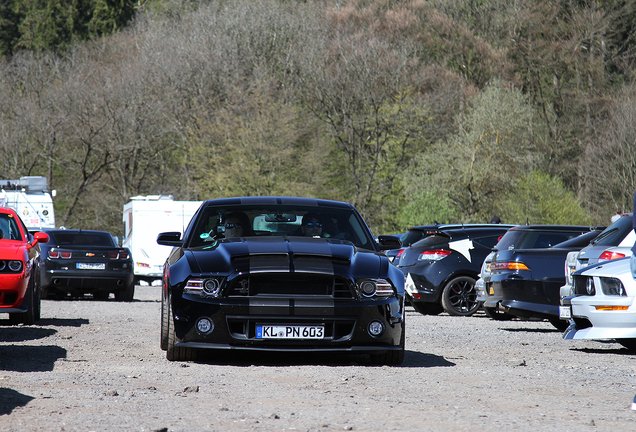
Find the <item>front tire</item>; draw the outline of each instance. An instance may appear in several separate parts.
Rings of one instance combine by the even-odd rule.
[[[11,313],[9,315],[10,323],[13,325],[22,324],[29,325],[33,325],[39,317],[36,318],[35,303],[34,284],[34,280],[31,278],[28,286],[25,298],[23,304],[27,306],[27,312]]]
[[[442,306],[447,313],[456,316],[471,316],[480,308],[481,303],[476,300],[477,294],[475,287],[475,279],[467,276],[460,276],[453,279],[444,287],[441,298]]]
[[[160,340],[160,346],[162,350],[166,351],[168,348],[169,332],[170,316],[169,305],[169,301],[162,297],[162,312]]]
[[[404,360],[405,352],[405,329],[403,326],[400,342],[401,349],[395,350],[386,351],[380,354],[371,354],[370,357],[373,364],[379,365],[383,365],[394,366],[402,364]]]
[[[168,318],[167,331],[168,337],[166,349],[166,358],[170,361],[194,361],[198,359],[199,355],[198,350],[185,347],[175,347],[176,337],[174,326],[174,317],[172,316],[169,298],[168,298],[166,310],[167,309]]]

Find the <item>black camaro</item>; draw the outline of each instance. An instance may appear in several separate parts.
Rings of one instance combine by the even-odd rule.
[[[331,351],[369,353],[373,362],[379,364],[400,364],[404,357],[405,332],[404,321],[404,276],[379,250],[398,247],[401,243],[393,237],[380,236],[377,243],[357,210],[348,203],[302,198],[278,197],[249,197],[210,200],[203,203],[190,222],[182,238],[180,233],[161,233],[156,241],[161,245],[174,246],[164,266],[162,305],[161,344],[169,360],[195,360],[201,349],[230,349],[284,351]]]

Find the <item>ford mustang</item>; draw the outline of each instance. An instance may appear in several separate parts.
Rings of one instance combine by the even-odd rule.
[[[349,203],[303,198],[279,197],[247,197],[210,200],[203,203],[183,233],[171,232],[159,234],[156,242],[173,248],[164,266],[162,292],[161,348],[167,351],[167,360],[196,360],[202,349],[226,349],[309,352],[324,351],[367,353],[375,364],[395,365],[403,362],[405,345],[404,276],[381,251],[401,246],[400,241],[393,236],[379,236],[376,241],[358,211]]]
[[[9,313],[10,324],[34,324],[40,317],[40,288],[36,270],[39,253],[39,243],[48,243],[48,235],[40,232],[31,235],[22,221],[13,209],[0,207],[0,313]]]

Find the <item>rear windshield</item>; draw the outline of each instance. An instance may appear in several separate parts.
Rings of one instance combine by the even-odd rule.
[[[609,247],[618,246],[621,241],[628,235],[632,228],[632,216],[623,216],[603,231],[591,244],[594,245]]]
[[[95,233],[73,232],[58,232],[49,234],[55,244],[59,246],[71,245],[76,246],[80,245],[93,246],[115,246],[112,236],[108,233]]]
[[[522,249],[548,248],[578,236],[583,232],[574,232],[543,230],[533,230],[511,229],[505,234],[494,248],[501,251],[505,250]]]
[[[403,247],[409,246],[414,243],[422,239],[426,236],[426,233],[422,231],[416,230],[410,230],[401,238]]]

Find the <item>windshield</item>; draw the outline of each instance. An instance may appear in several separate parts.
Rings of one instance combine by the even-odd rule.
[[[212,242],[230,238],[242,238],[276,236],[296,236],[337,239],[347,241],[361,248],[375,250],[373,237],[359,215],[350,209],[342,208],[272,205],[234,205],[218,207],[210,205],[202,209],[198,214],[189,233],[188,243],[190,247],[208,246]]]
[[[12,214],[0,214],[0,239],[6,239],[22,241],[24,240],[21,232],[18,227],[18,223],[15,218]]]
[[[85,246],[106,246],[110,247],[115,246],[114,241],[109,233],[91,232],[75,232],[61,231],[59,232],[48,232],[51,238],[53,243],[59,246],[76,246],[80,245]]]

